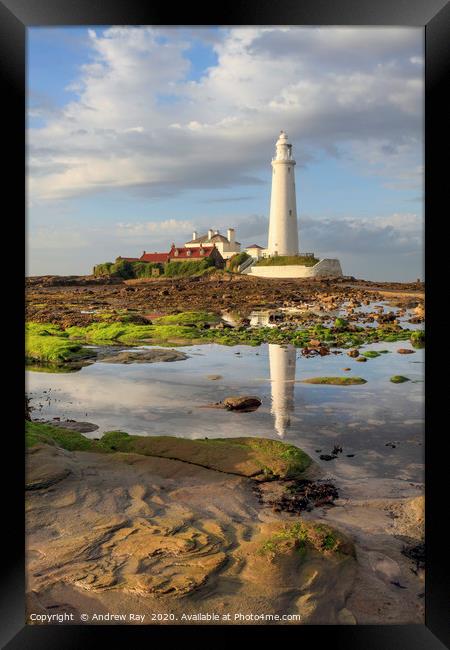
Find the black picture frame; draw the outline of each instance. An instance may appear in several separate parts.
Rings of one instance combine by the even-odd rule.
[[[436,260],[436,242],[431,250],[432,226],[442,214],[447,186],[448,164],[440,164],[449,153],[444,131],[448,121],[448,104],[446,100],[446,73],[450,56],[450,6],[446,0],[320,0],[235,1],[228,6],[184,5],[177,7],[160,1],[149,4],[134,0],[0,0],[0,62],[3,80],[3,158],[7,160],[2,189],[5,218],[4,228],[7,224],[13,228],[4,241],[14,254],[13,277],[7,282],[10,293],[7,305],[15,304],[18,327],[9,332],[7,348],[9,353],[7,407],[13,414],[7,431],[7,453],[3,454],[4,467],[10,472],[3,493],[4,518],[3,552],[0,641],[7,650],[39,649],[78,649],[111,642],[135,647],[143,643],[167,642],[177,632],[185,642],[216,643],[244,636],[252,643],[286,643],[293,632],[295,643],[329,644],[334,648],[433,650],[450,646],[449,567],[449,544],[442,528],[445,523],[445,500],[440,500],[448,470],[443,445],[448,434],[438,420],[439,410],[446,402],[435,383],[431,391],[433,359],[440,353],[434,345],[427,346],[426,383],[426,531],[427,561],[425,625],[355,626],[182,626],[27,626],[25,622],[24,508],[23,493],[24,476],[23,405],[23,370],[17,360],[23,352],[23,283],[17,261],[25,239],[24,215],[26,29],[33,26],[106,25],[115,24],[138,25],[149,24],[162,25],[383,25],[423,26],[425,34],[425,116],[425,186],[426,240],[427,342],[440,339],[435,297],[437,293],[432,268]],[[442,248],[444,262],[449,254]]]

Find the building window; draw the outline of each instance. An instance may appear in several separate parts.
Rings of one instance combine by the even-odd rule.
[[[187,252],[187,256],[191,256],[191,252],[189,249]]]

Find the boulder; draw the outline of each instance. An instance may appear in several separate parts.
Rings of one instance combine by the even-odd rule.
[[[230,410],[245,411],[252,411],[257,409],[262,403],[260,398],[256,396],[232,396],[225,398],[222,402],[226,409]]]

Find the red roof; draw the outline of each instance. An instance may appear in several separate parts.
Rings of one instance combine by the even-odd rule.
[[[118,259],[126,261],[139,261],[139,258],[135,257],[119,257]]]
[[[175,247],[174,245],[169,253],[169,259],[202,259],[210,256],[214,250],[215,246],[211,246],[195,247],[192,248],[188,247]]]
[[[140,261],[157,263],[155,262],[163,263],[167,262],[169,259],[169,253],[160,253],[154,252],[156,253],[145,253],[140,257]]]

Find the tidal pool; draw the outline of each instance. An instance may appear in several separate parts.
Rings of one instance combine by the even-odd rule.
[[[361,351],[384,350],[390,351],[362,364],[344,353],[305,358],[295,347],[266,344],[259,347],[239,346],[229,347],[212,344],[177,347],[190,356],[182,361],[124,365],[96,362],[72,374],[27,371],[27,389],[35,420],[50,420],[54,418],[90,421],[100,428],[86,436],[99,438],[105,431],[121,429],[131,434],[146,435],[173,435],[191,438],[257,436],[281,439],[301,447],[327,470],[347,478],[397,478],[407,481],[422,482],[424,477],[424,349],[416,349],[414,354],[403,355],[395,351],[400,348],[412,348],[408,342],[384,343],[363,346]],[[262,400],[261,408],[251,413],[232,412],[204,407],[231,395],[258,395]],[[367,384],[348,386],[301,384],[302,379],[323,376],[353,376],[366,378]],[[320,461],[319,454],[330,454],[334,444],[344,449],[335,460]],[[404,375],[411,380],[400,385],[389,382],[392,375]],[[217,380],[208,379],[208,375],[221,375]]]

